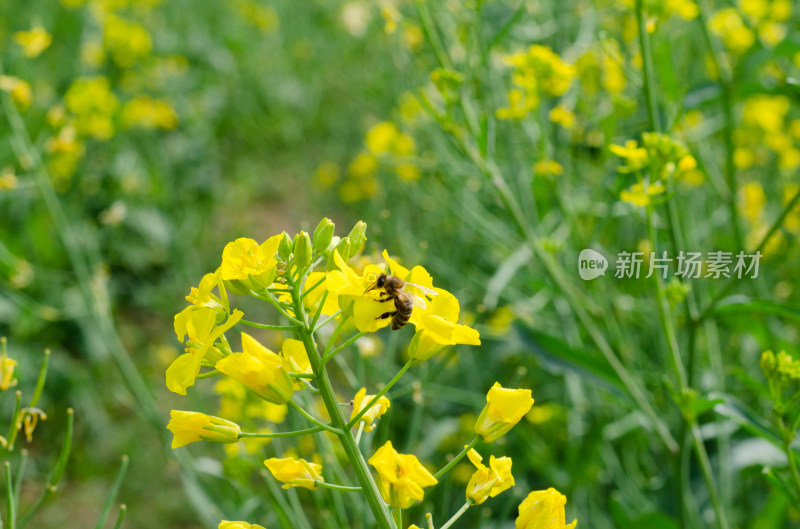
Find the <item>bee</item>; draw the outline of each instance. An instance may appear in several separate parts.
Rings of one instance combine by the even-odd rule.
[[[407,324],[412,314],[414,306],[426,308],[426,303],[424,299],[405,290],[406,285],[412,287],[429,296],[434,296],[438,294],[435,290],[415,284],[406,282],[396,276],[381,273],[373,283],[366,289],[365,293],[375,289],[384,289],[377,301],[382,302],[393,301],[395,310],[385,312],[375,319],[382,319],[391,318],[391,324],[392,330],[399,330]]]

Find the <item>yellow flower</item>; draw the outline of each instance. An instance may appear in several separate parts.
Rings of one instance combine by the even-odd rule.
[[[652,182],[649,184],[646,193],[645,191],[643,182],[638,182],[620,193],[620,199],[625,202],[641,207],[645,207],[651,203],[651,197],[662,194],[666,191],[662,182]]]
[[[276,479],[284,483],[283,488],[288,489],[292,487],[302,487],[312,490],[318,488],[318,483],[325,480],[320,474],[322,467],[320,464],[312,463],[302,459],[285,458],[283,459],[272,458],[264,461],[265,465]]]
[[[364,430],[369,433],[374,429],[376,420],[386,413],[390,406],[390,400],[383,395],[362,417],[359,421],[365,424]],[[366,388],[361,388],[355,396],[353,403],[353,409],[351,413],[350,421],[374,398],[374,395],[366,395]]]
[[[129,22],[115,15],[108,15],[104,16],[103,33],[104,43],[109,50],[114,61],[120,66],[124,68],[132,67],[138,60],[149,54],[152,48],[151,37],[145,28],[135,23]]]
[[[223,520],[218,524],[218,529],[266,529],[260,525],[256,524],[251,524],[246,522],[240,521],[229,521]]]
[[[640,170],[645,167],[649,159],[648,151],[643,147],[638,147],[638,142],[635,140],[627,140],[624,146],[611,144],[608,149],[615,155],[624,159],[626,163],[624,168],[624,172],[634,172]]]
[[[409,508],[415,501],[421,501],[424,496],[423,488],[438,484],[437,480],[419,461],[414,455],[400,454],[394,450],[391,441],[387,441],[368,461],[376,469],[380,477],[379,488],[385,501],[390,505],[397,508]]]
[[[293,383],[283,366],[284,361],[279,356],[262,345],[246,333],[242,333],[242,344],[243,352],[230,354],[216,363],[216,369],[240,382],[264,399],[275,404],[282,404],[287,402],[293,394]]]
[[[178,448],[202,440],[223,443],[230,443],[237,442],[239,438],[240,428],[237,424],[227,420],[192,411],[171,410],[171,419],[167,427],[173,434],[172,449]]]
[[[240,280],[245,281],[252,280],[252,286],[258,289],[264,288],[270,285],[274,278],[277,261],[275,255],[280,243],[283,238],[283,234],[279,234],[268,239],[259,246],[253,239],[241,238],[227,244],[223,251],[221,268],[221,276],[223,280]]]
[[[472,476],[467,486],[466,495],[467,500],[472,500],[476,506],[484,502],[490,497],[494,497],[515,485],[511,472],[512,460],[508,457],[495,458],[494,456],[490,456],[490,468],[483,465],[481,456],[473,448],[467,454],[471,462],[476,466],[477,470]]]
[[[393,144],[399,133],[395,124],[391,122],[381,122],[371,128],[367,133],[365,137],[365,143],[368,149],[373,153],[377,155],[387,154],[391,152]]]
[[[15,42],[23,48],[23,52],[26,57],[34,58],[41,54],[44,50],[48,48],[52,42],[52,36],[41,26],[35,26],[29,31],[19,31],[14,33],[13,37]]]
[[[224,288],[219,284],[220,278],[220,269],[212,273],[205,274],[197,287],[190,287],[190,293],[185,299],[194,305],[200,307],[207,307],[219,311],[224,307],[219,297],[212,292],[214,287]]]
[[[122,108],[121,120],[123,128],[132,128],[136,127],[148,129],[154,129],[159,128],[167,130],[174,129],[178,124],[178,119],[174,109],[170,104],[165,101],[152,98],[146,95],[139,95],[129,101]]]
[[[74,125],[78,133],[89,135],[99,140],[104,141],[110,139],[114,133],[114,128],[112,118],[118,106],[118,100],[111,90],[110,83],[106,77],[83,77],[75,80],[65,94],[65,103],[68,110],[75,115]]]
[[[727,48],[735,54],[741,54],[748,50],[755,42],[755,36],[752,30],[747,27],[735,8],[730,7],[721,9],[715,13],[710,20],[710,28],[712,32],[720,37]]]
[[[481,435],[486,442],[491,442],[505,435],[532,407],[534,400],[531,396],[531,390],[504,388],[496,381],[487,394],[487,403],[476,422],[474,432]]]
[[[23,110],[30,106],[33,98],[30,84],[18,78],[4,75],[0,75],[0,90],[10,93],[11,97],[19,107]]]
[[[294,339],[286,339],[283,343],[281,349],[281,355],[283,358],[283,364],[289,371],[294,373],[313,374],[312,370],[305,347],[302,341]],[[304,389],[305,385],[299,380],[294,382],[294,390]]]
[[[564,128],[568,130],[574,126],[575,122],[575,115],[565,107],[560,105],[555,107],[549,112],[548,116],[551,122],[561,125]]]
[[[234,310],[225,323],[215,327],[217,312],[209,308],[191,306],[175,316],[174,327],[177,337],[181,341],[188,337],[186,353],[178,357],[168,368],[166,374],[167,387],[172,391],[182,395],[186,395],[186,388],[193,385],[203,362],[213,365],[222,354],[214,345],[219,338],[242,318],[243,314],[240,310]]]
[[[519,506],[519,515],[515,524],[515,529],[573,529],[577,523],[577,519],[569,524],[565,524],[565,511],[564,507],[567,501],[566,497],[553,488],[549,488],[545,491],[532,491]]]
[[[303,303],[314,314],[319,306],[319,305],[326,290],[325,286],[326,282],[321,285],[312,291],[304,294]],[[339,310],[338,297],[333,293],[329,291],[320,314],[331,316]],[[306,279],[305,287],[308,288],[316,284],[326,276],[326,272],[311,272]]]
[[[564,173],[564,167],[557,161],[549,159],[543,159],[536,162],[533,167],[535,174],[541,176],[558,176]]]
[[[0,174],[0,191],[7,190],[12,190],[17,188],[18,184],[18,180],[11,167],[5,167]]]
[[[17,361],[11,358],[8,358],[4,352],[1,358],[0,356],[0,391],[4,391],[17,385],[17,381],[14,377],[15,369],[17,365]]]

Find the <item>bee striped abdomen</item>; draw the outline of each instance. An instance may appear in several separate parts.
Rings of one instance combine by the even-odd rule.
[[[394,297],[396,312],[391,319],[392,330],[398,330],[405,326],[408,322],[411,316],[414,305],[413,301],[409,296],[402,292],[398,292]]]

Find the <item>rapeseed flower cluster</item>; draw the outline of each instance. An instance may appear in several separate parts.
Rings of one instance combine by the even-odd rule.
[[[638,180],[620,193],[620,200],[639,207],[645,207],[651,204],[654,198],[665,193],[667,189],[666,183],[671,179],[693,182],[698,179],[697,162],[684,146],[668,135],[650,132],[643,134],[641,147],[636,140],[627,140],[624,145],[610,145],[609,150],[623,161],[623,165],[618,168],[619,173],[633,174]],[[644,171],[649,173],[650,179],[644,179]]]
[[[571,85],[576,76],[576,70],[574,66],[563,61],[559,55],[546,46],[535,44],[524,51],[505,56],[504,63],[512,69],[512,83],[515,87],[508,91],[509,106],[497,109],[496,114],[499,119],[521,119],[539,107],[542,96],[558,97],[564,95]]]
[[[228,455],[243,455],[235,446],[246,440],[247,453],[259,453],[272,437],[297,437],[297,446],[262,461],[265,467],[284,488],[325,488],[365,494],[381,527],[395,527],[381,512],[388,507],[396,513],[424,499],[426,489],[433,486],[465,456],[476,467],[465,488],[466,506],[455,515],[453,521],[472,505],[478,505],[514,486],[511,458],[490,456],[487,465],[474,447],[480,441],[491,443],[508,433],[534,405],[530,390],[505,388],[496,382],[487,395],[487,403],[474,425],[475,438],[460,453],[435,474],[414,455],[397,452],[390,439],[367,458],[359,447],[362,434],[372,432],[393,404],[387,392],[408,369],[457,344],[480,345],[479,331],[459,322],[460,306],[455,296],[439,286],[423,266],[405,267],[383,250],[381,264],[363,256],[356,260],[366,242],[366,225],[360,221],[346,237],[334,237],[334,223],[324,218],[313,233],[278,234],[261,243],[243,237],[226,244],[218,269],[205,275],[185,298],[190,304],[174,317],[175,333],[186,349],[167,369],[167,388],[182,395],[199,380],[220,376],[214,390],[221,397],[218,417],[192,411],[172,410],[168,428],[174,434],[173,449],[201,441],[226,444]],[[360,338],[389,325],[401,333],[405,324],[397,324],[401,310],[409,310],[408,327],[414,329],[408,348],[409,361],[393,380],[373,395],[363,386],[354,395],[344,415],[326,372],[326,363]],[[345,453],[330,453],[329,457],[348,457],[360,487],[328,482],[321,457],[309,434],[318,432],[332,434],[340,440]],[[250,296],[271,305],[290,325],[270,325],[253,322],[237,309],[235,296]],[[270,350],[262,339],[242,331],[238,346],[228,341],[227,332],[240,325],[291,332],[295,337],[282,339],[279,352]],[[540,504],[520,506],[520,528],[557,527],[537,525],[542,508],[557,518],[562,504],[545,497]],[[274,424],[283,422],[290,407],[309,423],[309,429],[282,432],[258,423],[265,419]],[[324,348],[317,348],[318,331],[329,323],[337,325]],[[370,149],[377,152],[391,148],[381,135],[370,137]],[[234,528],[258,527],[247,522],[222,521],[219,527]],[[347,340],[339,336],[350,328],[357,333]],[[300,452],[312,454],[308,460],[300,456]]]

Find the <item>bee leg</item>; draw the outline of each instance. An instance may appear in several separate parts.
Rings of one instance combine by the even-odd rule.
[[[386,297],[378,297],[376,301],[383,303],[391,300],[394,299],[393,296],[391,296],[385,293],[385,292],[380,295],[384,296]]]
[[[388,312],[384,313],[377,317],[375,318],[378,319],[386,319],[391,317],[397,314],[397,311],[392,311],[394,312]]]

